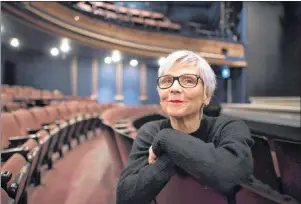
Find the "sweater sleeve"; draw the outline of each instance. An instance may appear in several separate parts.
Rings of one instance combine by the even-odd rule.
[[[121,173],[117,188],[117,204],[140,204],[151,203],[152,199],[153,201],[157,195],[175,173],[175,165],[167,155],[162,155],[158,157],[154,164],[150,165],[148,164],[149,148],[151,146],[153,138],[152,134],[156,135],[158,131],[155,130],[159,128],[155,126],[148,122],[147,124],[141,127],[139,131],[138,135],[135,139],[129,158],[128,164],[124,170]]]
[[[248,127],[241,121],[232,121],[225,125],[220,132],[217,139],[216,146],[212,143],[206,143],[199,139],[173,129],[165,129],[159,132],[153,142],[153,150],[156,155],[167,154],[175,164],[184,170],[198,181],[205,181],[207,185],[211,186],[224,193],[230,192],[234,187],[242,183],[242,180],[252,174],[253,166],[253,162],[251,148],[250,148],[253,144]]]

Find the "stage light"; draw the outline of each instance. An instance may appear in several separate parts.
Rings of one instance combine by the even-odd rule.
[[[132,59],[130,62],[130,65],[134,67],[138,65],[138,61],[136,59]]]
[[[110,64],[112,61],[111,57],[106,57],[104,60],[104,61],[106,64]]]
[[[229,67],[225,65],[224,67],[223,65],[222,72],[222,76],[225,80],[226,79],[230,77],[230,71]]]
[[[59,49],[55,47],[51,48],[50,52],[52,56],[58,56],[59,54]]]
[[[69,39],[67,38],[63,38],[61,42],[63,44],[68,44],[69,43]]]
[[[63,38],[65,39],[62,39],[61,46],[60,45],[60,50],[65,53],[69,52],[70,51],[69,40],[67,38]]]
[[[69,52],[70,48],[71,47],[67,44],[63,44],[60,46],[60,50],[65,53]]]
[[[112,52],[112,60],[113,62],[117,62],[121,60],[121,53],[117,50],[116,50]]]
[[[19,47],[19,43],[20,45],[19,39],[15,38],[12,38],[10,42],[10,45],[14,47]]]

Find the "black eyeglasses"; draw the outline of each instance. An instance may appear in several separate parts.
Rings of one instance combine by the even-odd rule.
[[[177,80],[182,87],[185,88],[193,88],[197,86],[199,78],[202,82],[202,80],[198,75],[190,74],[185,74],[177,77],[174,77],[170,75],[165,75],[157,78],[157,84],[160,89],[165,89],[169,88],[173,85],[175,80]]]

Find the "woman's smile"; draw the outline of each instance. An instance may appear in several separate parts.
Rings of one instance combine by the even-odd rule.
[[[172,103],[173,104],[181,104],[185,101],[179,100],[169,100],[168,102]]]

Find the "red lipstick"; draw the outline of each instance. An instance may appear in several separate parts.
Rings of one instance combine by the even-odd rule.
[[[183,103],[183,101],[179,100],[171,100],[168,102],[179,104],[179,103]]]

